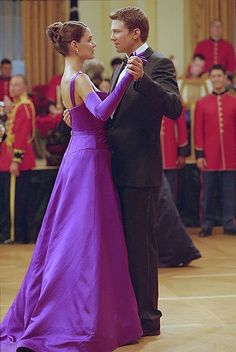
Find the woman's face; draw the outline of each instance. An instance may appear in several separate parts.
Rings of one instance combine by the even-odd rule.
[[[92,34],[89,28],[85,31],[85,32],[83,36],[80,41],[80,42],[77,43],[78,55],[82,60],[89,60],[94,58],[94,54],[96,45],[97,44],[93,41]]]

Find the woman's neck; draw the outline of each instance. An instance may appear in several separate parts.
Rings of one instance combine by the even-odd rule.
[[[77,59],[79,58],[75,56],[71,57],[66,57],[65,60],[65,70],[70,70],[68,71],[76,72],[81,71],[83,64],[84,63]]]

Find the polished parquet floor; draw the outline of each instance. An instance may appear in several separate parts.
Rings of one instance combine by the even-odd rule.
[[[141,339],[137,343],[119,348],[116,352],[236,352],[236,236],[221,235],[221,228],[215,228],[213,236],[206,238],[201,238],[197,236],[198,229],[189,229],[192,239],[203,255],[202,259],[194,261],[189,267],[161,269],[159,274],[160,290],[160,299],[159,307],[163,313],[162,322],[162,331],[160,337],[146,337]],[[0,280],[1,284],[0,301],[0,316],[3,317],[18,290],[31,257],[33,245],[0,245]]]

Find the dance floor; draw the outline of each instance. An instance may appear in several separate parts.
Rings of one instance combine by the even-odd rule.
[[[189,229],[192,239],[203,255],[203,259],[195,260],[189,267],[161,269],[159,274],[160,290],[159,308],[163,312],[161,337],[145,337],[133,344],[117,349],[116,352],[236,352],[236,236],[221,235],[221,228],[216,228],[212,237],[202,238],[197,237],[198,229]],[[15,295],[23,278],[33,250],[33,245],[0,245],[0,280],[1,284],[0,297],[0,316],[3,317]]]

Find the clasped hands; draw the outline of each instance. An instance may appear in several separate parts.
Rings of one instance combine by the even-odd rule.
[[[134,81],[140,80],[143,77],[144,73],[143,66],[143,62],[147,62],[146,61],[144,58],[136,56],[130,56],[127,62],[127,72],[128,72],[133,75],[134,79]]]

